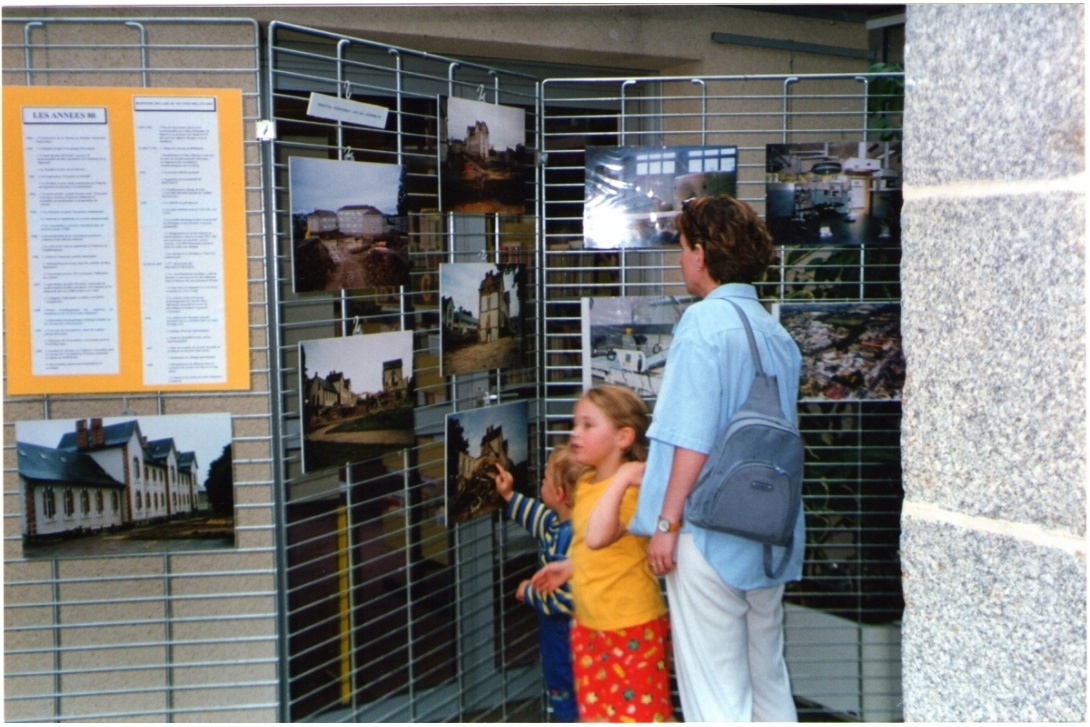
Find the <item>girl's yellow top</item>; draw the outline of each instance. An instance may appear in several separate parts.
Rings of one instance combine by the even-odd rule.
[[[577,484],[571,517],[573,533],[569,552],[573,567],[572,592],[576,619],[582,626],[599,630],[617,630],[648,622],[666,613],[666,607],[658,580],[649,569],[646,554],[649,539],[626,533],[609,546],[594,551],[588,548],[585,541],[586,526],[592,512],[608,486],[610,479],[592,483],[588,473]],[[627,524],[635,512],[639,488],[631,487],[626,490],[621,503],[619,517],[620,523]]]

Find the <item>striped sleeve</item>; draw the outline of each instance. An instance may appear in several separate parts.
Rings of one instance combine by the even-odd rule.
[[[557,519],[555,514],[551,509],[534,499],[515,492],[507,504],[505,511],[506,516],[521,525],[536,539],[541,543],[548,538],[550,529],[555,528]]]
[[[566,583],[551,594],[543,594],[536,591],[528,584],[523,588],[524,601],[540,613],[548,616],[555,615],[571,615],[573,611],[570,583]]]

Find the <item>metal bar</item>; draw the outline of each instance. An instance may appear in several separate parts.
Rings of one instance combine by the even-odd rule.
[[[837,46],[767,38],[729,33],[713,32],[710,39],[715,43],[740,45],[767,49],[778,50],[863,59],[873,61],[877,59],[877,55],[871,51]]]

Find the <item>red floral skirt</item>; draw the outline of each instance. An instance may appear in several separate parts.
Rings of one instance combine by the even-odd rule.
[[[580,721],[639,722],[659,722],[673,719],[669,686],[668,648],[669,618],[665,615],[646,623],[618,630],[599,630],[583,627],[573,619],[571,634],[573,668]]]

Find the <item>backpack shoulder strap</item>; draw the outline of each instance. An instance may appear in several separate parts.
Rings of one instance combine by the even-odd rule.
[[[727,299],[723,299],[734,307],[744,325],[755,370],[758,375],[764,375],[764,371],[762,366],[758,349],[752,329],[747,317],[741,308],[734,301]]]

